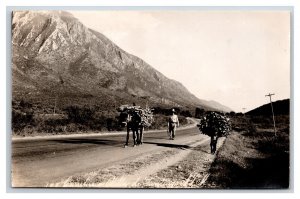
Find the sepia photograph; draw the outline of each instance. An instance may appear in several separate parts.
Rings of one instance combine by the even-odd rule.
[[[77,10],[67,9],[58,10],[16,9],[11,12],[11,111],[11,188],[85,188],[171,189],[230,190],[241,189],[288,190],[291,185],[291,133],[290,128],[291,68],[291,28],[292,12],[290,8],[267,9],[201,9],[196,7],[188,9],[173,8]]]

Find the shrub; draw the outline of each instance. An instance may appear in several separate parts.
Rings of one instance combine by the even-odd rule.
[[[70,123],[66,125],[66,131],[69,132],[74,132],[79,131],[78,125],[74,123]]]
[[[32,109],[32,104],[28,103],[23,100],[21,100],[20,103],[15,102],[13,103],[12,112],[12,127],[13,131],[19,131],[25,128],[25,127],[34,126],[34,120],[33,115],[34,117],[34,112]]]
[[[205,114],[205,110],[201,108],[198,108],[198,106],[195,110],[195,118],[200,118]]]
[[[65,132],[66,130],[66,125],[68,124],[68,120],[67,119],[55,118],[35,118],[37,125],[37,130],[40,132],[54,133],[61,132]]]
[[[69,121],[71,122],[83,124],[88,122],[88,121],[92,120],[95,113],[95,110],[91,108],[84,106],[85,107],[74,106],[70,106],[65,109],[65,110],[68,116]]]
[[[181,115],[187,117],[192,117],[192,115],[189,110],[183,110],[185,111],[181,111],[180,114]]]
[[[162,115],[160,114],[156,114],[158,115],[154,115],[154,121],[150,127],[148,128],[151,129],[167,129],[169,116]],[[180,125],[180,126],[185,125],[188,123],[186,118],[184,116],[180,116],[180,114],[178,117]]]

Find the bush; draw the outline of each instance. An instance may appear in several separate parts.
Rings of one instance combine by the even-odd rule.
[[[56,133],[65,132],[66,130],[66,125],[68,124],[68,120],[67,119],[57,118],[37,118],[35,119],[37,124],[37,129],[39,132]]]
[[[108,131],[119,131],[123,130],[122,126],[121,125],[119,122],[119,121],[118,117],[114,118],[107,118],[106,121],[106,127]]]
[[[73,123],[70,123],[66,125],[66,131],[69,132],[75,132],[79,131],[79,128],[77,124]]]
[[[88,120],[86,124],[87,128],[90,128],[92,130],[99,130],[99,131],[103,130],[104,126],[105,128],[107,124],[107,118],[105,116],[101,115],[98,116],[93,118],[92,117],[89,121]]]
[[[150,127],[148,128],[151,129],[167,129],[169,117],[171,116],[167,116],[159,114],[158,115],[154,115],[154,121]],[[185,125],[188,123],[186,118],[183,116],[178,116],[179,121],[180,125],[180,126]]]
[[[190,111],[186,110],[185,111],[181,111],[180,114],[181,115],[187,117],[192,117],[192,113],[191,115]]]
[[[205,114],[205,110],[201,108],[198,108],[198,106],[195,110],[195,118],[200,118]]]
[[[167,126],[167,122],[169,117],[164,115],[159,114],[155,114],[157,115],[154,115],[154,120],[152,124],[149,128],[150,129],[163,129],[165,128],[166,130]]]
[[[91,108],[84,106],[85,107],[74,106],[70,106],[65,109],[65,110],[68,116],[69,121],[72,122],[77,123],[84,124],[88,122],[93,119],[94,113],[95,115],[95,110]]]
[[[34,117],[33,119],[34,113],[32,109],[32,104],[26,102],[22,100],[21,99],[20,103],[15,102],[13,103],[12,112],[12,130],[15,131],[20,131],[26,127],[34,126]]]

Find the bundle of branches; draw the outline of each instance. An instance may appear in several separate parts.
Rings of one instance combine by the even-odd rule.
[[[141,122],[144,127],[148,127],[151,126],[151,125],[153,122],[154,121],[153,114],[152,110],[149,108],[145,108],[147,109],[142,109],[140,113],[141,114],[141,118],[142,122]]]
[[[129,114],[133,114],[134,112],[138,112],[143,109],[139,106],[125,105],[121,105],[117,110],[120,112],[125,112]]]
[[[154,120],[153,118],[153,114],[152,109],[148,108],[146,108],[144,109],[139,106],[121,105],[118,109],[119,112],[129,114],[132,116],[135,112],[136,113],[141,116],[141,124],[145,127],[150,127]]]
[[[231,130],[231,126],[230,119],[227,117],[223,115],[219,114],[215,112],[210,112],[204,116],[200,119],[200,123],[196,126],[198,126],[200,131],[204,134],[210,136],[216,135],[220,137],[227,136],[228,136]]]

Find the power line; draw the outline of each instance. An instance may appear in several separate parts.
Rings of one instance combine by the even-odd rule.
[[[271,96],[276,94],[272,93],[274,94],[268,93],[270,94],[266,95],[265,96],[270,98],[270,102],[272,111],[273,122],[274,130],[274,135],[277,136],[276,133],[276,129],[275,120],[273,107],[272,102],[272,97]]]

